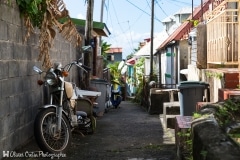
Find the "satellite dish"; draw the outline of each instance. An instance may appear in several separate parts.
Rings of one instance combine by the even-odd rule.
[[[118,70],[121,70],[124,65],[125,61],[121,61],[118,66]]]
[[[127,69],[127,65],[126,65],[122,68],[121,73],[122,75],[126,73]]]

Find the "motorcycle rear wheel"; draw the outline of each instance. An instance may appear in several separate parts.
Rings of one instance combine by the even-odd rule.
[[[91,123],[90,128],[89,134],[91,134],[95,133],[96,129],[96,118],[94,116],[90,116]]]
[[[56,130],[57,124],[56,126],[57,120],[56,109],[54,108],[48,108],[40,111],[37,115],[34,124],[34,133],[36,141],[40,149],[45,152],[52,153],[65,153],[68,149],[70,147],[72,138],[71,129],[68,121],[65,115],[63,114],[62,118],[61,127],[61,133],[59,134],[54,135],[54,130]]]

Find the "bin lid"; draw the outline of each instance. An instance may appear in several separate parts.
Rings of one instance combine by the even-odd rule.
[[[184,82],[180,82],[179,86],[178,84],[177,87],[178,89],[191,88],[201,87],[204,88],[209,86],[209,84],[205,82],[201,81],[182,81]]]

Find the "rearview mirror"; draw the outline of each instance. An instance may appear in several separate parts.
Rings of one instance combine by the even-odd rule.
[[[42,70],[35,66],[33,66],[33,70],[40,74],[43,72]]]
[[[86,46],[83,46],[82,49],[84,53],[87,52],[91,52],[92,50],[92,46],[90,45]]]

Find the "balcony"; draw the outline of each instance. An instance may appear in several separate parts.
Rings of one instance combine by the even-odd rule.
[[[229,66],[238,68],[238,48],[239,50],[238,41],[238,32],[239,28],[238,21],[239,12],[238,9],[234,9],[238,6],[237,0],[232,0],[230,1],[224,1],[220,4],[211,12],[207,15],[207,58],[208,68],[211,68],[211,66],[217,66],[215,65],[222,67],[226,66],[229,67]]]

